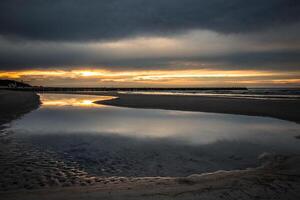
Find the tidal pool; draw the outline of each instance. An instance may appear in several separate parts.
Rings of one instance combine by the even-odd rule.
[[[92,103],[98,100],[106,100],[114,97],[83,95],[61,94],[41,94],[42,104],[40,108],[12,122],[8,130],[13,132],[15,138],[38,147],[43,150],[50,150],[55,152],[64,159],[76,162],[87,172],[102,176],[184,176],[192,174],[222,170],[242,169],[258,165],[257,157],[263,153],[282,154],[293,154],[300,153],[300,140],[295,138],[300,134],[300,124],[266,117],[258,117],[237,115],[196,112],[172,111],[165,110],[122,108]]]

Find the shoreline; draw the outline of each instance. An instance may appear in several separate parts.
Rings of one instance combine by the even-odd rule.
[[[205,112],[213,113],[232,114],[255,116],[270,117],[300,123],[300,101],[296,100],[291,101],[289,100],[271,100],[251,99],[247,99],[223,97],[192,96],[174,95],[152,95],[130,94],[109,94],[119,98],[102,101],[98,101],[95,103],[114,106],[135,108],[154,109],[179,110],[182,111]],[[98,93],[94,93],[94,95],[102,95]]]
[[[96,199],[102,198],[107,199],[193,199],[197,198],[212,199],[236,198],[241,199],[253,199],[258,197],[262,199],[271,199],[275,197],[278,199],[296,199],[300,198],[300,155],[281,156],[268,154],[260,157],[261,164],[260,167],[250,169],[226,171],[219,171],[211,173],[199,174],[192,175],[185,177],[118,177],[100,178],[98,183],[91,177],[82,178],[88,181],[93,181],[92,184],[71,186],[55,186],[43,187],[39,189],[32,188],[14,189],[6,191],[0,191],[0,196],[6,199],[40,199],[42,196],[44,200],[61,199]],[[0,113],[1,125],[17,118],[30,111],[36,109],[40,105],[39,96],[35,93],[8,91],[2,92],[0,89],[0,108],[6,111]],[[6,154],[14,146],[13,139],[8,143],[5,135],[0,140],[3,144],[0,152]],[[44,153],[33,150],[34,155],[28,155],[31,161],[31,156],[36,157],[38,166],[41,164],[39,157]],[[125,99],[127,102],[137,97],[132,96],[127,97],[120,95],[118,99]],[[163,106],[170,98],[158,101],[162,104],[156,104],[157,107]],[[146,103],[153,100],[152,105],[158,103],[151,98]],[[40,158],[48,160],[48,155]],[[141,102],[140,106],[145,106],[145,102]],[[11,150],[12,156],[17,150]],[[189,106],[193,106],[197,105],[195,102]],[[180,104],[175,108],[180,110]],[[27,149],[20,149],[21,153]],[[29,150],[26,154],[32,154]],[[97,95],[108,95],[98,93]],[[116,94],[109,93],[115,97]],[[62,168],[69,167],[62,165]],[[140,102],[136,100],[132,103]],[[168,102],[174,105],[174,102]],[[88,95],[96,95],[94,94],[85,94]]]
[[[2,125],[18,118],[25,114],[30,112],[38,108],[41,104],[39,95],[33,92],[24,92],[14,91],[4,90],[0,90],[0,111],[1,109],[0,118],[0,126]]]
[[[106,100],[96,101],[93,103],[112,106],[147,109],[155,109],[172,110],[196,112],[218,113],[223,114],[231,114],[264,117],[270,117],[278,119],[285,120],[297,123],[300,123],[300,100],[288,100],[280,99],[282,100],[266,99],[255,99],[243,98],[206,96],[180,95],[181,94],[175,95],[141,94],[135,94],[112,92],[102,91],[104,92],[96,92],[90,91],[86,92],[70,91],[69,92],[63,91],[47,91],[42,93],[64,94],[68,94],[106,96],[112,96],[117,98]]]

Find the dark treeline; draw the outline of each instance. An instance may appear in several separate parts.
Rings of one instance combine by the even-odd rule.
[[[32,86],[28,84],[23,82],[13,80],[1,79],[0,80],[0,87],[6,87],[11,88],[22,87],[20,88],[25,87],[30,87]]]

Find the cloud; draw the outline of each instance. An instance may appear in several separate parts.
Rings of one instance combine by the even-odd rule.
[[[243,85],[245,84],[258,85],[261,83],[276,83],[276,85],[288,84],[299,85],[300,81],[300,74],[297,75],[292,72],[277,72],[250,70],[214,70],[210,69],[183,70],[169,70],[125,71],[93,70],[31,70],[0,72],[0,78],[22,80],[30,83],[34,85],[41,85],[45,84],[53,86],[117,86],[121,84],[132,87],[141,86],[188,86],[186,85],[193,86],[207,85],[222,86],[227,85],[227,86],[239,84]]]
[[[63,0],[0,0],[0,71],[31,69],[71,69],[80,68],[103,69],[112,71],[165,70],[191,69],[256,70],[299,71],[300,63],[300,0],[229,0],[151,0]]]
[[[23,38],[31,40],[50,41],[80,41],[113,40],[144,35],[158,35],[162,36],[175,34],[194,29],[210,30],[215,32],[224,33],[242,33],[255,32],[293,23],[298,22],[300,17],[300,2],[297,0],[253,0],[249,1],[241,0],[211,0],[207,1],[201,0],[103,0],[91,0],[87,1],[83,0],[47,0],[43,1],[35,0],[0,0],[0,35],[12,38]]]
[[[184,34],[170,37],[139,37],[114,41],[90,42],[75,42],[12,40],[8,40],[4,37],[0,38],[0,70],[43,68],[68,68],[81,67],[99,68],[113,70],[136,70],[159,69],[178,69],[182,68],[189,69],[213,68],[228,69],[259,69],[294,70],[299,69],[300,57],[300,45],[299,40],[300,30],[293,25],[278,29],[274,32],[266,31],[247,34],[243,34],[239,33],[227,35],[210,31],[197,30],[188,32]]]

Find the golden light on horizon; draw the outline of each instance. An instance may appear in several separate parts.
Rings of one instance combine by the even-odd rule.
[[[88,95],[90,96],[84,95],[76,96],[76,98],[69,97],[73,95],[71,94],[67,95],[67,96],[64,94],[51,94],[51,96],[42,94],[40,94],[40,96],[43,106],[50,106],[48,107],[55,106],[64,106],[83,107],[98,107],[102,106],[100,104],[96,104],[93,102],[98,101],[108,100],[116,98],[117,97],[107,96],[98,96]]]
[[[133,86],[169,86],[197,86],[195,85],[205,86],[205,84],[209,86],[221,86],[225,84],[230,85],[249,85],[262,84],[266,83],[270,85],[273,84],[300,84],[300,71],[289,72],[275,71],[245,70],[226,70],[204,69],[167,70],[158,70],[112,71],[101,69],[75,69],[73,70],[34,70],[12,71],[0,71],[0,78],[23,80],[35,85],[54,86],[70,86],[74,85],[79,86],[82,84],[82,86],[116,86],[120,87]]]
[[[96,74],[92,72],[88,71],[84,71],[80,73],[83,75],[81,76],[95,76]]]
[[[66,100],[54,101],[43,101],[43,106],[71,106],[80,107],[85,106],[83,107],[90,106],[98,106],[98,105],[93,103],[93,101],[89,100],[83,100],[77,101],[79,100],[73,101],[72,100],[74,99],[68,99],[70,100],[64,99]]]

